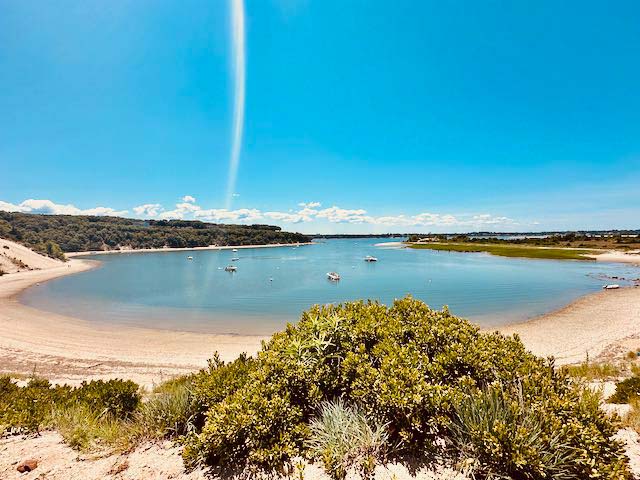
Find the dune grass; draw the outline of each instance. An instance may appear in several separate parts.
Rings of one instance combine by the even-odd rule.
[[[595,363],[586,362],[576,365],[569,365],[564,367],[569,375],[575,378],[580,378],[587,381],[602,380],[608,380],[620,377],[623,373],[623,369],[618,365],[611,363]]]
[[[410,248],[419,249],[426,249],[444,251],[467,252],[486,252],[494,255],[508,257],[532,258],[543,259],[576,260],[594,260],[585,255],[597,253],[591,250],[581,249],[547,248],[531,246],[509,245],[472,244],[468,243],[423,243],[421,244],[409,244]]]

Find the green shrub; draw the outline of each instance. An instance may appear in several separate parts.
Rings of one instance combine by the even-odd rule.
[[[310,423],[310,438],[308,442],[310,456],[323,461],[326,470],[333,479],[340,480],[344,479],[351,468],[355,468],[362,478],[371,478],[375,467],[379,461],[385,447],[388,436],[385,425],[380,424],[369,418],[357,408],[345,406],[341,399],[334,402],[327,402],[322,405],[320,415]]]
[[[116,379],[107,381],[99,380],[95,380],[88,382],[82,382],[81,386],[74,390],[72,394],[73,399],[88,406],[91,410],[111,415],[117,418],[128,418],[135,412],[139,405],[141,398],[138,385],[132,381]]]
[[[31,379],[25,387],[19,387],[7,376],[1,376],[0,381],[0,434],[5,432],[20,433],[37,432],[46,425],[55,404],[66,400],[71,389],[67,387],[52,387],[47,380],[36,378]]]
[[[611,403],[621,404],[628,403],[630,399],[640,395],[640,376],[634,376],[617,383],[615,392],[607,401]]]
[[[52,258],[58,259],[64,261],[68,261],[63,251],[60,246],[56,243],[50,240],[40,244],[36,247],[36,251],[44,254]]]
[[[529,354],[517,337],[506,337],[497,333],[481,333],[478,328],[444,310],[431,310],[423,303],[409,297],[396,301],[390,309],[375,302],[353,302],[335,306],[316,306],[303,313],[300,322],[275,335],[263,347],[256,360],[241,364],[241,379],[229,388],[221,385],[220,378],[229,374],[229,365],[215,365],[201,376],[209,376],[211,392],[203,430],[186,438],[183,455],[188,465],[204,463],[225,468],[249,463],[268,469],[278,469],[295,457],[307,455],[312,423],[321,403],[342,397],[350,405],[357,405],[366,416],[388,425],[388,445],[394,445],[396,454],[430,458],[431,454],[444,455],[448,450],[451,422],[456,416],[456,407],[470,394],[496,385],[506,390],[518,385],[529,409],[537,408],[546,425],[557,427],[562,443],[581,450],[581,462],[592,466],[588,474],[625,477],[627,469],[620,444],[610,440],[614,427],[610,421],[590,410],[582,410],[574,404],[580,400],[566,374],[555,370],[552,363]],[[200,384],[207,390],[205,379],[200,378]],[[208,393],[202,390],[199,395],[204,398]]]
[[[205,421],[204,414],[214,406],[221,402],[232,393],[245,386],[249,379],[249,372],[254,369],[257,364],[256,360],[243,353],[234,362],[226,363],[222,361],[216,351],[213,358],[208,361],[208,368],[199,372],[190,381],[192,390],[198,413],[194,419],[194,424],[201,429]]]
[[[460,463],[472,467],[474,474],[482,477],[501,476],[506,478],[539,479],[550,478],[577,479],[586,478],[584,468],[579,466],[579,450],[567,442],[560,419],[555,421],[541,412],[548,410],[548,406],[532,405],[525,402],[522,392],[508,393],[497,387],[491,387],[478,393],[469,395],[456,406],[456,414],[451,425],[452,437]],[[558,429],[550,428],[555,425]]]
[[[53,386],[46,380],[38,378],[31,379],[25,387],[18,387],[8,376],[0,377],[0,432],[12,431],[16,433],[29,432],[35,432],[52,424],[52,416],[55,410],[61,410],[79,405],[84,406],[89,410],[100,416],[106,415],[122,419],[130,417],[140,404],[140,396],[138,392],[138,387],[134,382],[118,380],[83,382],[80,387],[73,389],[68,386]]]

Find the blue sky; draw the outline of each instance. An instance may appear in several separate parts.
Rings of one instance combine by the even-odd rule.
[[[236,17],[230,1],[62,1],[0,0],[0,209],[39,212],[118,214],[140,217],[191,218],[221,222],[270,223],[305,232],[470,231],[640,227],[640,5],[637,1],[597,2],[512,1],[460,2],[349,0],[236,0]],[[234,118],[241,118],[237,179],[229,189]],[[244,89],[239,86],[237,21],[242,21]],[[238,113],[238,90],[244,91],[244,104]]]

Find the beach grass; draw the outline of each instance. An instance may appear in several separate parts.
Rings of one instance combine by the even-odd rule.
[[[418,244],[414,243],[409,245],[410,248],[419,249],[426,249],[442,251],[469,252],[484,252],[499,256],[512,257],[546,259],[573,260],[594,260],[585,255],[597,253],[591,250],[582,249],[547,248],[530,246],[483,244],[457,243],[424,243]]]
[[[620,377],[623,373],[623,369],[619,366],[612,363],[595,363],[585,362],[581,364],[566,366],[567,371],[570,376],[583,379],[587,381],[602,380],[608,380]]]

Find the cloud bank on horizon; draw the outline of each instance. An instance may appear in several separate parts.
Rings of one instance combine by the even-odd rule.
[[[170,220],[174,219],[195,220],[217,223],[232,223],[247,224],[268,222],[286,226],[308,225],[307,231],[319,231],[312,228],[323,223],[334,224],[348,224],[372,227],[387,230],[392,228],[417,229],[425,228],[462,229],[493,229],[508,228],[513,229],[524,224],[505,216],[499,216],[487,213],[474,213],[448,214],[425,212],[413,215],[404,214],[380,216],[371,215],[366,209],[351,209],[334,206],[323,208],[320,202],[299,202],[297,208],[286,211],[265,211],[255,208],[228,209],[224,208],[204,208],[196,203],[196,198],[186,194],[172,209],[165,209],[161,203],[147,203],[132,207],[133,216],[146,219]],[[112,216],[127,216],[130,210],[118,210],[102,206],[86,209],[82,209],[70,204],[59,204],[49,200],[28,199],[18,204],[0,201],[0,210],[25,213]]]

